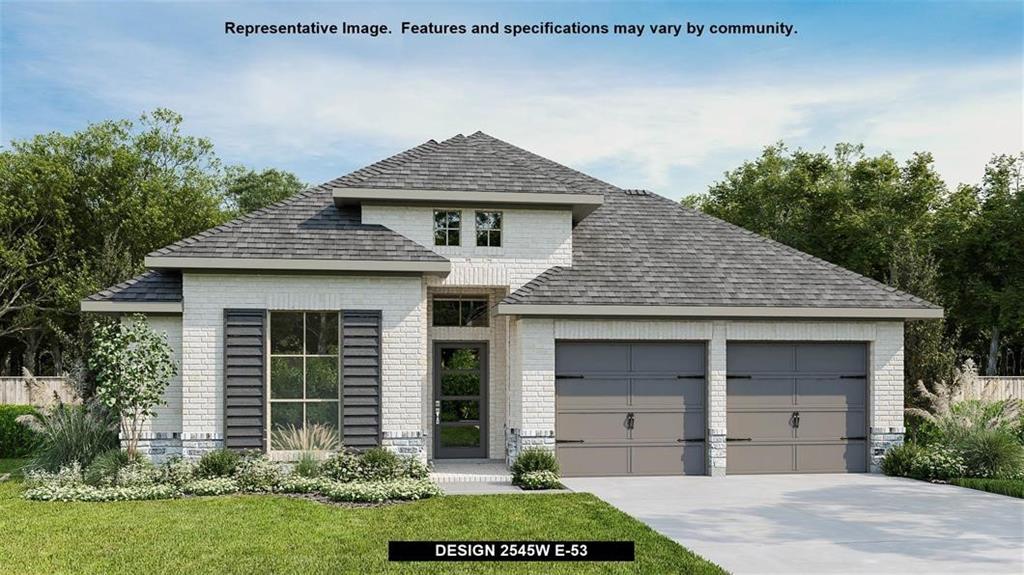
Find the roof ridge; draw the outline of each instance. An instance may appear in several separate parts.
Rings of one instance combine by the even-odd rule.
[[[795,255],[803,259],[821,266],[840,275],[850,277],[870,286],[883,289],[891,293],[907,298],[916,303],[923,304],[936,308],[941,307],[924,299],[838,265],[780,242],[696,209],[688,207],[663,196],[655,195],[659,198],[671,203],[685,213],[704,218],[718,224],[726,226],[782,251]]]
[[[482,138],[515,151],[541,164],[549,164],[559,170],[565,170],[570,172],[575,176],[597,183],[604,187],[612,190],[621,191],[622,189],[614,185],[584,173],[580,171],[545,157],[539,155],[519,147],[515,145],[480,131],[476,131],[468,139],[480,139]],[[543,171],[534,169],[543,173],[543,174],[562,183],[578,189],[580,187],[578,183],[571,180],[560,174],[553,174],[548,171]]]

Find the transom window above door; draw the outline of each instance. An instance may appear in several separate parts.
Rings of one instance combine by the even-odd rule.
[[[500,247],[502,244],[502,212],[498,211],[478,211],[475,213],[476,235],[476,245],[479,247]]]
[[[269,396],[270,450],[336,449],[331,443],[340,441],[340,419],[341,415],[339,350],[340,338],[339,312],[270,312],[270,363]],[[318,445],[309,445],[309,439],[317,437]]]
[[[434,210],[434,245],[439,246],[460,246],[461,221],[461,211],[457,210]]]
[[[451,298],[435,297],[432,304],[432,325],[442,327],[487,327],[489,323],[488,312],[488,299]]]

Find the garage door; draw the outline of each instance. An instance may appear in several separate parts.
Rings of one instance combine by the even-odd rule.
[[[556,449],[563,476],[704,474],[705,465],[704,443],[705,427],[705,344],[666,342],[557,342],[556,347]]]
[[[862,343],[729,343],[727,349],[727,430],[727,473],[862,472],[867,470],[866,421],[867,385],[867,347]]]

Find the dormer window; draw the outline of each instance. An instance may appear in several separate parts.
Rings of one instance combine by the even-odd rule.
[[[460,246],[461,219],[461,212],[457,210],[434,210],[434,246]]]
[[[502,244],[502,212],[498,211],[477,211],[475,216],[476,228],[476,245],[482,247],[500,247]]]

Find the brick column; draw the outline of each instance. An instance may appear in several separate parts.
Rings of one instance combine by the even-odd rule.
[[[712,476],[724,476],[726,472],[727,397],[726,363],[727,325],[726,321],[715,321],[711,338],[708,343],[708,370],[707,431],[707,473]]]

